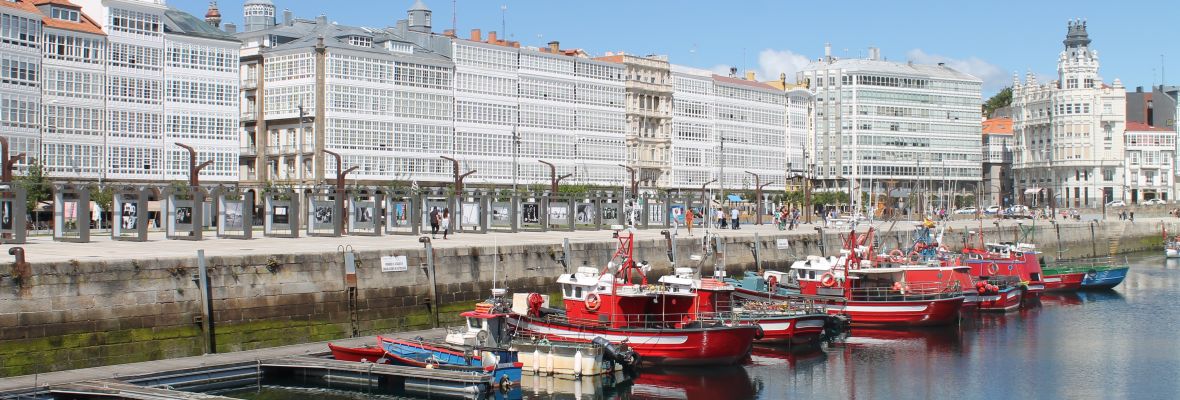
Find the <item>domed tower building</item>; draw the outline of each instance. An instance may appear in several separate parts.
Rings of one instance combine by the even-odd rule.
[[[205,15],[205,22],[212,26],[216,28],[220,28],[221,19],[221,15],[217,5],[217,1],[211,1],[208,9]]]
[[[1126,93],[1118,78],[1108,86],[1098,74],[1099,64],[1098,51],[1091,49],[1085,20],[1068,21],[1064,49],[1058,54],[1057,81],[1040,84],[1031,72],[1022,83],[1014,76],[1012,105],[1013,130],[1016,140],[1013,158],[1015,199],[1005,199],[1006,204],[1017,204],[1054,209],[1061,208],[1098,207],[1111,200],[1133,200],[1126,197],[1123,172]]]
[[[275,6],[271,0],[248,0],[243,4],[244,18],[244,31],[248,32],[267,29],[275,26],[275,20],[276,10]]]
[[[408,27],[411,31],[423,33],[430,33],[432,28],[432,11],[420,0],[416,0],[415,2],[408,11]]]

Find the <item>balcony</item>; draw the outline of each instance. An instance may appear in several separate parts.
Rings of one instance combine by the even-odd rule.
[[[256,156],[257,154],[256,148],[253,146],[242,146],[239,152],[241,157],[242,156]]]
[[[628,90],[637,90],[655,93],[672,93],[673,90],[671,85],[664,85],[634,80],[627,80],[625,88]]]
[[[240,118],[241,122],[252,122],[256,120],[256,113],[252,111],[248,111],[246,112],[242,112]]]
[[[241,90],[253,90],[257,89],[257,80],[253,78],[248,79],[241,80]]]

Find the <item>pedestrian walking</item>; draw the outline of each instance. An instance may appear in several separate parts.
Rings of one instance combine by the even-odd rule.
[[[440,223],[442,225],[443,235],[443,239],[446,240],[450,229],[450,219],[451,215],[449,209],[450,208],[444,208],[441,214]]]
[[[715,212],[716,224],[719,229],[727,229],[728,225],[726,218],[725,211],[720,208]]]
[[[429,219],[430,221],[432,238],[436,239],[439,230],[440,224],[440,212],[437,206],[434,206],[429,214]]]
[[[733,207],[730,212],[732,229],[735,230],[741,229],[739,227],[739,223],[740,211],[735,207]]]
[[[1132,224],[1133,224],[1134,220],[1134,211],[1129,211],[1129,219]]]
[[[693,228],[695,211],[691,208],[687,208],[685,216],[686,226],[688,232],[691,238],[693,236],[692,229]]]

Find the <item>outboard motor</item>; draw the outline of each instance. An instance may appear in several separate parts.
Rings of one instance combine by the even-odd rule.
[[[591,342],[602,347],[603,347],[607,358],[626,367],[633,367],[637,365],[640,357],[626,344],[614,345],[608,340],[602,337],[595,337]]]

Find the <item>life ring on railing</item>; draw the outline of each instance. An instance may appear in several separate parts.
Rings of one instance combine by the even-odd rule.
[[[904,261],[905,257],[905,253],[899,249],[894,249],[889,252],[888,256],[890,261],[895,262],[900,262]]]
[[[775,291],[776,288],[777,290],[778,283],[778,279],[777,277],[772,275],[767,279],[768,285],[768,291]]]
[[[909,262],[915,264],[919,263],[921,260],[921,255],[916,251],[909,253],[908,260]]]
[[[824,287],[830,288],[835,285],[836,279],[832,273],[828,272],[821,275],[820,280],[820,284]]]
[[[592,311],[597,311],[601,305],[601,300],[597,293],[590,293],[584,301],[585,306],[587,310]]]
[[[989,265],[988,270],[989,274],[994,275],[998,273],[999,269],[998,265],[994,262]]]

